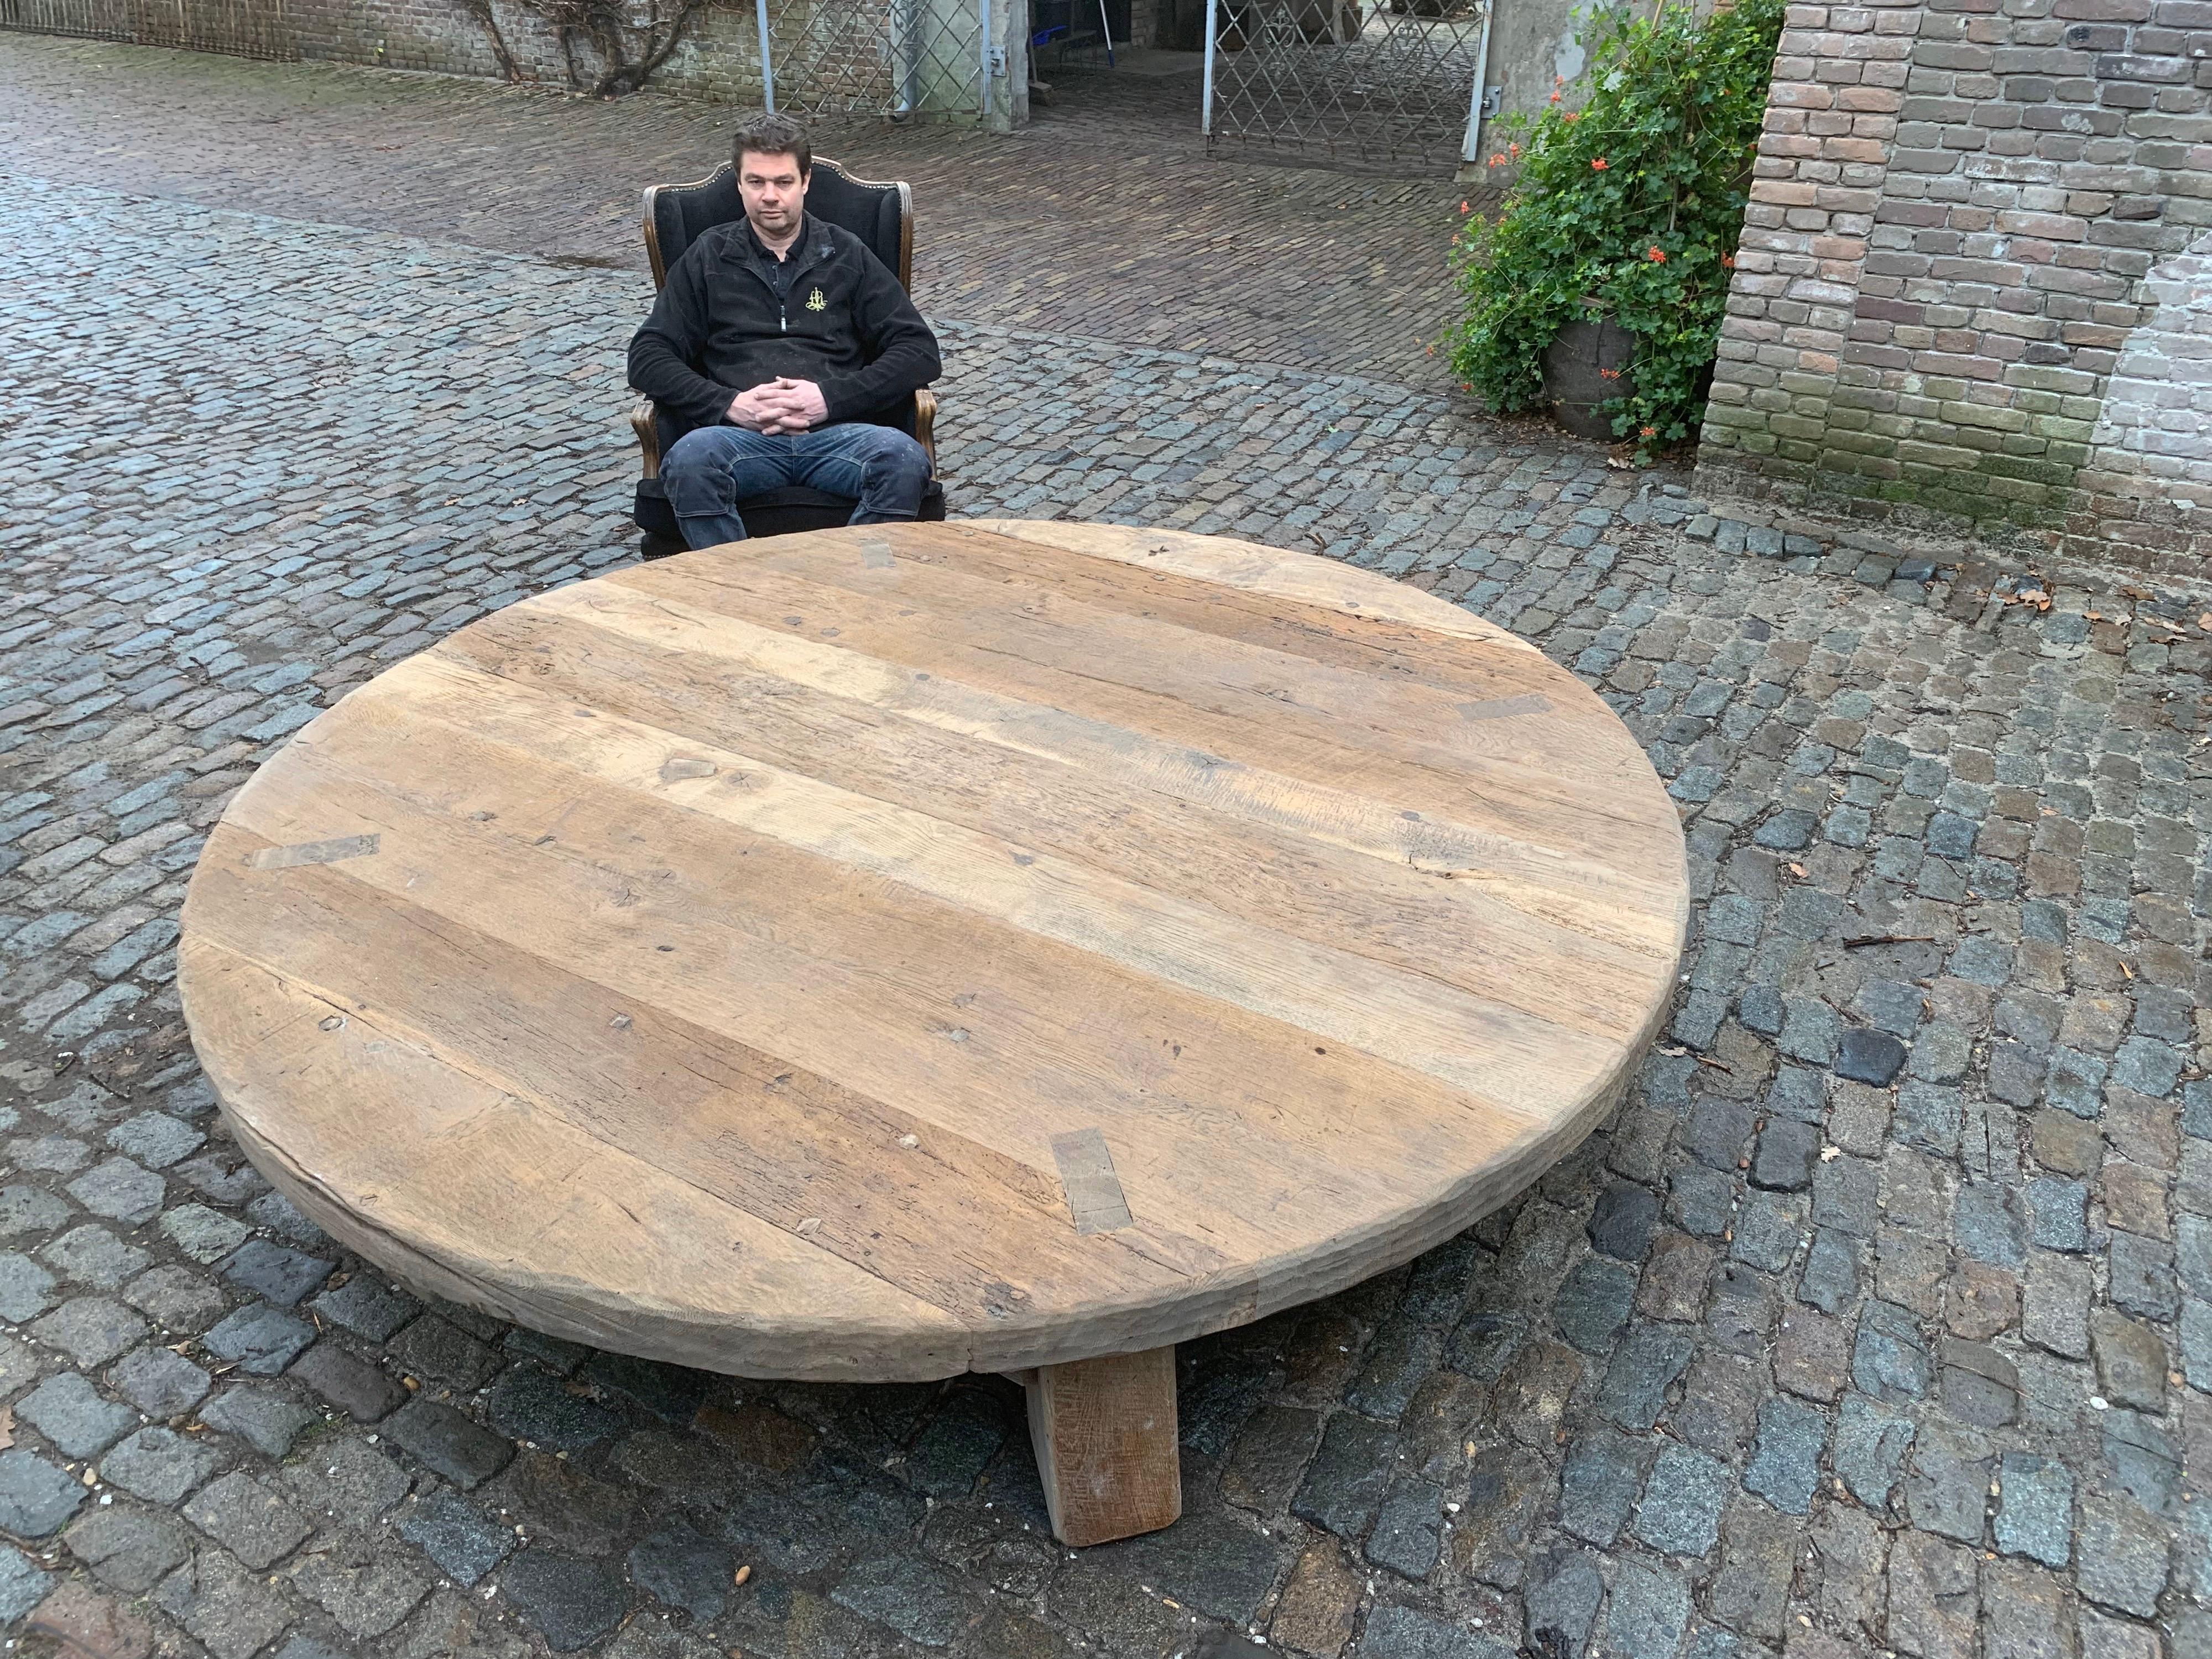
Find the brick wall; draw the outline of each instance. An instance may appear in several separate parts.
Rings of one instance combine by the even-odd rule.
[[[1793,6],[1782,39],[1701,450],[1700,483],[1713,494],[1762,495],[1929,524],[2149,566],[2211,571],[2212,463],[2212,6],[2204,0],[1869,0],[1852,6]]]
[[[502,72],[486,30],[463,0],[0,0],[0,27],[265,58],[332,61],[400,70],[495,77]],[[652,81],[656,88],[757,106],[762,92],[755,9],[748,0],[719,0],[695,21],[684,40]],[[544,19],[509,0],[490,0],[491,12],[506,46],[526,77],[547,84],[567,86],[568,68],[556,34]],[[788,53],[808,23],[805,0],[776,0],[781,52]],[[601,72],[596,52],[579,36],[575,67],[586,88]]]
[[[484,29],[457,0],[289,0],[287,8],[301,58],[460,75],[496,76],[501,70]],[[761,98],[757,27],[753,8],[717,5],[704,12],[651,83],[657,88],[756,105]],[[493,11],[507,48],[527,76],[550,85],[567,85],[566,65],[557,37],[541,18],[513,4],[494,0]],[[577,64],[587,87],[597,72],[597,58],[586,44],[578,43]]]
[[[408,70],[495,77],[503,71],[487,31],[465,0],[0,0],[0,26],[276,58],[326,60]],[[763,98],[757,10],[750,0],[713,0],[650,82],[654,89],[757,107]],[[980,49],[972,0],[933,0],[932,70],[958,69],[941,83],[957,90],[940,104],[925,70],[923,113],[950,108],[955,119],[972,120]],[[526,79],[558,88],[568,85],[568,60],[556,33],[543,16],[511,0],[489,0],[491,15],[508,53]],[[1004,58],[993,82],[991,126],[1003,131],[1026,123],[1029,99],[1022,52],[1029,12],[1024,0],[997,0],[991,11],[992,35]],[[772,0],[769,11],[779,97],[790,105],[790,78],[812,58],[819,64],[838,61],[820,51],[821,15],[814,0]],[[586,89],[603,70],[595,51],[580,33],[574,40],[576,74]],[[661,0],[629,8],[633,20],[674,7]],[[632,27],[632,57],[640,56],[646,30]],[[832,28],[846,27],[852,8],[841,7]],[[871,41],[857,48],[866,62],[877,62]],[[850,85],[827,88],[842,95]]]

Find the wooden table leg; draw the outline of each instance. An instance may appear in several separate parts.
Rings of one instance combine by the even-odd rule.
[[[1030,1429],[1054,1533],[1064,1544],[1080,1547],[1165,1528],[1182,1511],[1174,1348],[1169,1347],[1039,1369],[1024,1375]]]

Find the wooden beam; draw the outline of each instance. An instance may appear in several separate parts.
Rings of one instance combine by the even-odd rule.
[[[1061,1542],[1075,1547],[1105,1542],[1164,1528],[1182,1514],[1174,1348],[1161,1348],[1042,1368],[1023,1374],[1031,1433],[1053,1529]]]

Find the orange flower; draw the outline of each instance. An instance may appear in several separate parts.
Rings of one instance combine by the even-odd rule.
[[[1618,369],[1611,369],[1601,368],[1599,371],[1601,377],[1610,380],[1616,380],[1621,377],[1621,371]]]
[[[1656,264],[1666,262],[1668,256],[1662,249],[1655,245],[1650,249],[1646,257],[1649,261]]]
[[[1550,97],[1548,101],[1552,104],[1559,104],[1562,100],[1562,94],[1559,92],[1555,91]]]
[[[1601,157],[1592,160],[1591,166],[1593,170],[1601,171],[1607,170],[1609,165],[1605,158]]]
[[[1735,262],[1733,254],[1723,254],[1720,262],[1724,268],[1734,269]]]
[[[1521,148],[1516,141],[1509,144],[1509,154],[1516,159],[1521,152]]]
[[[1658,434],[1656,428],[1652,426],[1646,426],[1640,428],[1640,433],[1643,437],[1649,438],[1655,437]]]
[[[1579,119],[1580,112],[1569,111],[1563,112],[1563,119],[1566,122],[1571,124]]]

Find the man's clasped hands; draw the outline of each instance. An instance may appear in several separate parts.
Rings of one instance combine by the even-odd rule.
[[[726,417],[732,424],[773,436],[809,430],[826,422],[826,401],[818,385],[813,381],[780,377],[738,394],[730,404]]]

